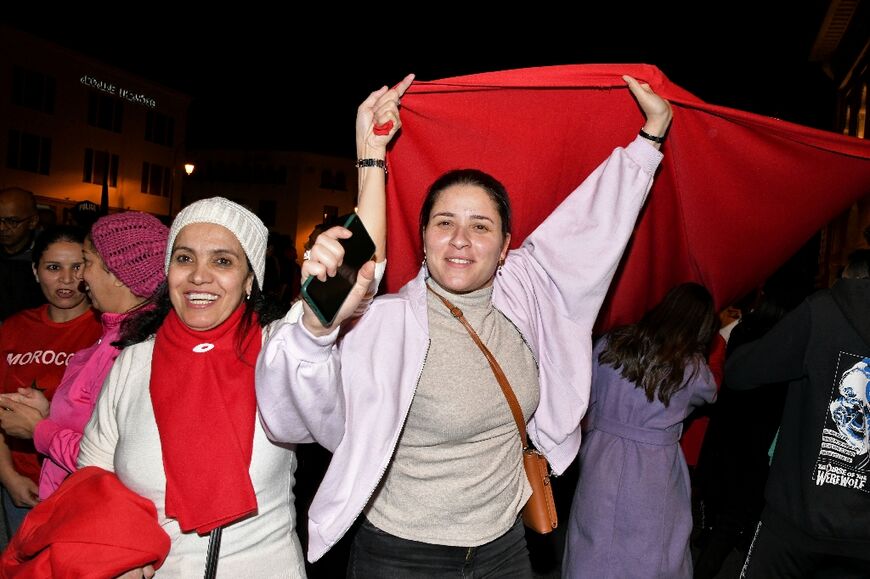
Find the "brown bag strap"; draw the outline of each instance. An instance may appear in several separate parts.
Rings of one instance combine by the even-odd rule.
[[[468,332],[473,340],[481,350],[489,363],[503,393],[509,405],[520,435],[523,450],[528,449],[528,444],[524,418],[519,404],[506,376],[495,358],[465,318],[460,308],[454,306],[451,302],[434,290],[427,283],[426,288],[441,300],[455,318],[459,320]]]

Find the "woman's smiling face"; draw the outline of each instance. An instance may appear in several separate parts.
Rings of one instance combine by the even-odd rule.
[[[467,184],[457,184],[444,189],[438,196],[432,207],[424,232],[424,247],[429,274],[440,286],[454,293],[466,293],[491,285],[499,262],[506,257],[510,240],[510,234],[504,235],[502,231],[502,222],[497,206],[488,193],[479,186]]]
[[[251,291],[253,282],[253,274],[249,267],[247,258],[236,236],[223,226],[209,223],[193,223],[182,228],[175,240],[172,250],[168,275],[169,294],[173,308],[181,320],[191,329],[203,331],[217,327],[231,315]]]

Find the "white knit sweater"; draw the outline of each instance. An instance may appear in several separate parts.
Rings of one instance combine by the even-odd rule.
[[[85,430],[79,457],[79,467],[96,466],[115,472],[124,484],[156,505],[160,524],[171,538],[171,550],[164,564],[158,571],[157,577],[199,577],[203,575],[209,536],[201,537],[194,533],[182,533],[176,521],[166,517],[164,507],[166,482],[159,436],[149,392],[153,339],[124,349],[115,363],[102,391],[93,415]],[[305,578],[303,557],[295,528],[295,510],[292,490],[296,460],[292,447],[281,447],[267,439],[257,417],[250,471],[258,505],[257,515],[224,528],[217,576],[224,578]],[[184,370],[179,368],[182,378]]]

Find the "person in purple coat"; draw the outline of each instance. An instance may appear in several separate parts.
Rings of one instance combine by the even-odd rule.
[[[692,525],[689,473],[679,443],[683,421],[696,406],[715,401],[717,387],[704,356],[719,326],[711,294],[700,284],[686,283],[676,286],[636,324],[615,329],[598,341],[593,351],[592,389],[587,424],[589,430],[579,453],[580,475],[571,509],[563,565],[563,578],[619,579],[648,577],[675,579],[692,577],[692,565],[689,542]]]

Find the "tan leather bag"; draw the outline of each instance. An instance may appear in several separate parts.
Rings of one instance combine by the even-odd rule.
[[[553,531],[558,526],[558,519],[552,489],[550,483],[549,466],[545,457],[538,450],[526,447],[523,452],[523,460],[526,473],[532,489],[532,494],[522,511],[524,524],[529,528],[541,534],[546,534]]]
[[[521,408],[507,379],[496,359],[464,317],[462,311],[427,285],[428,289],[442,301],[454,317],[460,321],[487,359],[509,405],[518,429],[522,446],[524,468],[532,490],[532,494],[522,511],[524,525],[541,534],[548,534],[558,527],[558,519],[550,479],[548,462],[542,453],[528,446],[527,434]]]

